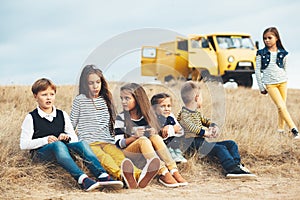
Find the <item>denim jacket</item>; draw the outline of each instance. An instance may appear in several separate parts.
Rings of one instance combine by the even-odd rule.
[[[270,53],[267,48],[268,47],[266,47],[262,49],[257,51],[257,55],[260,55],[261,57],[261,70],[262,70],[266,69],[269,64],[270,60]],[[281,49],[278,49],[279,52],[277,54],[276,64],[281,68],[284,68],[283,61],[284,57],[289,53],[285,50],[280,48]]]

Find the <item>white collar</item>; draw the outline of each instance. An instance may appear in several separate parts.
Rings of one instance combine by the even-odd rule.
[[[44,112],[44,111],[39,108],[39,105],[37,108],[38,114],[39,114],[41,118],[46,118],[48,120],[52,122],[54,117],[56,117],[57,113],[56,111],[56,107],[54,106],[53,105],[53,109],[52,113],[49,114]]]

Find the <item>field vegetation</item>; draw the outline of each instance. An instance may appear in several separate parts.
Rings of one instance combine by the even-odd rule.
[[[87,193],[81,191],[75,181],[61,168],[52,164],[47,165],[32,163],[28,152],[19,150],[19,140],[22,122],[27,113],[34,109],[36,105],[29,86],[0,86],[0,118],[0,199],[129,199],[218,199],[300,199],[299,187],[300,183],[300,141],[293,140],[291,134],[287,128],[285,134],[277,134],[277,113],[276,108],[268,96],[259,95],[259,91],[247,88],[225,89],[220,85],[202,83],[204,102],[202,112],[220,125],[222,132],[220,139],[232,139],[238,143],[243,162],[251,171],[257,175],[257,179],[245,181],[225,179],[219,164],[205,158],[194,157],[190,159],[187,164],[180,164],[179,167],[184,177],[191,183],[184,188],[168,189],[158,184],[155,179],[146,189],[95,192]],[[178,112],[182,105],[179,93],[181,84],[171,86],[153,85],[146,84],[144,86],[150,99],[153,94],[164,91],[172,95],[174,106],[174,114]],[[56,101],[56,107],[70,113],[72,101],[76,94],[77,86],[58,86]],[[297,126],[300,127],[300,90],[289,89],[287,106]],[[119,99],[119,88],[122,83],[109,83],[119,112],[121,110]]]

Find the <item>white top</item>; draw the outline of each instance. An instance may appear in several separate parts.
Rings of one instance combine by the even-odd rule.
[[[256,56],[256,67],[255,72],[257,81],[260,91],[264,91],[266,89],[265,86],[267,84],[276,84],[285,82],[288,80],[286,71],[287,65],[287,56],[284,57],[283,62],[284,67],[282,68],[281,68],[276,64],[277,52],[269,52],[271,53],[270,57],[270,61],[268,66],[261,72],[261,57],[260,55]]]
[[[21,129],[22,129],[21,133],[20,142],[20,147],[22,150],[27,149],[35,149],[43,146],[47,144],[48,144],[48,137],[51,135],[41,138],[32,139],[34,132],[34,128],[32,115],[30,113],[28,114],[27,114],[22,124]],[[76,135],[71,123],[70,119],[68,115],[65,111],[62,111],[63,113],[64,118],[65,122],[64,132],[70,136],[71,140],[70,142],[77,142],[78,140],[77,135]],[[53,106],[53,112],[49,114],[48,114],[43,111],[38,107],[37,106],[38,113],[41,117],[46,119],[50,122],[52,122],[54,117],[55,118],[57,114],[55,106]]]
[[[172,113],[170,113],[170,116],[174,118],[175,122],[175,125],[179,125],[180,128],[179,132],[175,133],[174,126],[172,125],[168,125],[168,135],[165,139],[164,137],[164,140],[170,137],[180,137],[184,135],[184,131],[182,127],[178,122],[174,114]]]

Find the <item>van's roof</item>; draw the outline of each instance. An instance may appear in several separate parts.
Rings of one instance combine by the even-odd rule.
[[[250,38],[250,34],[246,33],[236,32],[216,32],[218,33],[204,34],[207,36],[227,36],[231,35],[240,36],[249,36]]]

